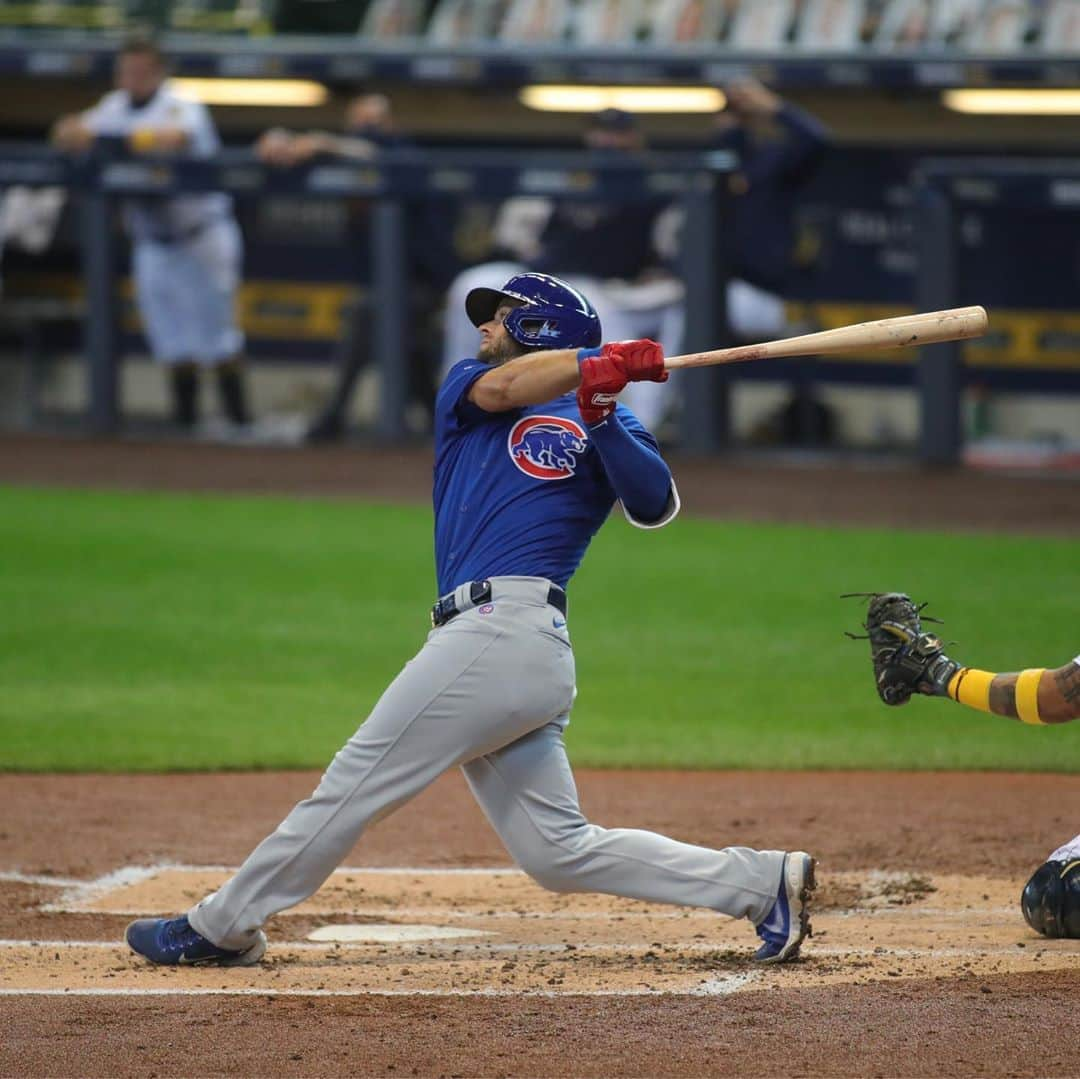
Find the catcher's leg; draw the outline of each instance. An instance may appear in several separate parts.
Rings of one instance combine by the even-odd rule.
[[[785,852],[735,847],[715,850],[679,842],[653,832],[629,829],[606,829],[589,823],[580,812],[576,787],[562,739],[567,720],[565,716],[496,751],[462,766],[466,779],[486,815],[517,863],[544,887],[563,892],[594,891],[643,900],[708,908],[761,923],[776,905],[785,865]]]

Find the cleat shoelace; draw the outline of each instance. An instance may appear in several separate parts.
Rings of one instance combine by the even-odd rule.
[[[191,927],[186,918],[166,923],[163,935],[165,946],[171,950],[176,950],[182,953],[186,951],[190,946],[198,941],[200,935]]]

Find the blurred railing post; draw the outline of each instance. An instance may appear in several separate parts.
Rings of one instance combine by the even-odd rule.
[[[715,176],[703,173],[695,177],[692,189],[683,199],[685,214],[681,247],[681,267],[685,288],[684,352],[705,351],[721,347],[727,339],[726,312],[727,269],[718,265],[719,251],[716,243],[718,208]],[[706,366],[679,371],[678,378],[682,404],[681,446],[694,453],[709,453],[725,447],[730,439],[730,369],[723,367]]]
[[[111,201],[101,185],[95,182],[85,186],[79,195],[83,277],[86,305],[84,319],[84,343],[87,364],[88,426],[94,433],[106,433],[116,430],[119,420],[119,371],[114,274],[114,241],[111,223]]]
[[[920,347],[916,379],[920,408],[919,456],[923,464],[935,466],[955,465],[959,461],[962,447],[961,404],[963,377],[960,342],[945,342]],[[918,273],[915,298],[918,311],[928,311],[951,308],[957,305],[956,249],[952,208],[947,194],[923,176],[916,184],[915,220]]]
[[[391,440],[401,439],[406,431],[405,415],[409,359],[406,230],[404,208],[400,200],[384,197],[377,202],[372,214],[372,345],[379,376],[379,413],[376,426],[379,436]]]

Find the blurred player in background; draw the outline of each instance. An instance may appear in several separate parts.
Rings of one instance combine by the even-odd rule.
[[[678,350],[683,331],[683,282],[668,268],[675,251],[663,241],[670,232],[669,203],[665,198],[635,203],[594,203],[577,200],[560,201],[541,197],[516,197],[502,204],[495,225],[496,243],[503,257],[465,270],[453,281],[447,298],[443,364],[444,371],[473,353],[476,330],[465,312],[465,298],[472,289],[495,279],[507,279],[527,268],[561,277],[589,296],[611,341],[655,337],[669,354]],[[584,135],[584,144],[599,163],[633,161],[645,148],[645,141],[633,114],[609,108],[591,117]],[[648,430],[656,428],[664,408],[663,386],[654,383],[634,383],[624,399]]]
[[[795,218],[798,196],[829,148],[828,132],[814,117],[783,99],[754,79],[745,78],[725,84],[726,107],[716,116],[711,148],[734,151],[740,164],[728,177],[727,204],[718,216],[717,248],[730,276],[726,291],[727,330],[736,344],[777,339],[808,328],[789,326],[785,310],[785,299],[796,292],[799,281],[809,270],[813,253],[799,248]],[[825,406],[817,399],[811,377],[795,377],[789,400],[759,426],[756,436],[796,443],[821,443],[831,439],[832,424]]]
[[[170,367],[174,419],[181,428],[192,429],[198,421],[199,366],[214,369],[224,414],[234,426],[249,423],[241,361],[243,338],[235,319],[234,302],[241,272],[242,240],[229,196],[216,192],[165,197],[155,196],[125,197],[123,204],[125,225],[133,244],[133,266],[137,306],[153,356]],[[121,46],[114,66],[114,90],[86,112],[62,117],[52,128],[52,143],[69,152],[86,152],[97,142],[116,142],[135,154],[210,157],[217,153],[221,144],[208,112],[202,104],[179,94],[168,82],[166,60],[153,41],[135,36]]]
[[[801,266],[795,252],[795,196],[812,175],[830,145],[827,131],[814,117],[778,96],[759,82],[750,78],[732,81],[724,86],[726,106],[716,117],[711,148],[732,150],[738,155],[739,167],[729,178],[730,214],[721,217],[719,239],[731,277],[727,292],[727,317],[730,330],[741,342],[767,341],[785,335],[784,301]]]
[[[411,145],[410,141],[399,132],[394,121],[391,100],[383,94],[365,94],[356,97],[347,104],[343,118],[343,129],[341,133],[322,131],[292,132],[279,127],[268,130],[256,142],[255,153],[267,163],[285,167],[306,164],[322,153],[358,160],[372,160],[381,148]]]
[[[423,340],[429,321],[460,262],[449,248],[448,214],[443,199],[433,196],[409,205],[407,236],[409,268],[410,329],[413,337],[408,354],[410,399],[427,417],[433,412],[435,375],[432,354],[434,343]],[[292,132],[277,127],[264,133],[255,144],[256,155],[266,163],[283,168],[304,166],[321,156],[371,162],[387,149],[409,149],[415,144],[396,124],[391,100],[383,94],[370,93],[357,96],[346,105],[341,133],[324,131]],[[371,361],[371,296],[362,292],[344,315],[344,331],[336,352],[337,384],[306,432],[308,442],[326,442],[338,439],[345,434],[348,407],[361,372]],[[348,199],[348,242],[355,250],[368,252],[371,242],[371,213],[376,203],[371,198]]]

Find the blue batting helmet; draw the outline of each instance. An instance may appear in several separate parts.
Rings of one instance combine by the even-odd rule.
[[[474,288],[468,293],[465,306],[468,317],[477,327],[492,319],[501,303],[508,299],[519,301],[521,305],[510,312],[503,322],[510,336],[522,346],[554,349],[594,347],[601,343],[601,324],[598,314],[588,300],[577,290],[555,277],[541,273],[527,272],[513,276],[502,289]]]

